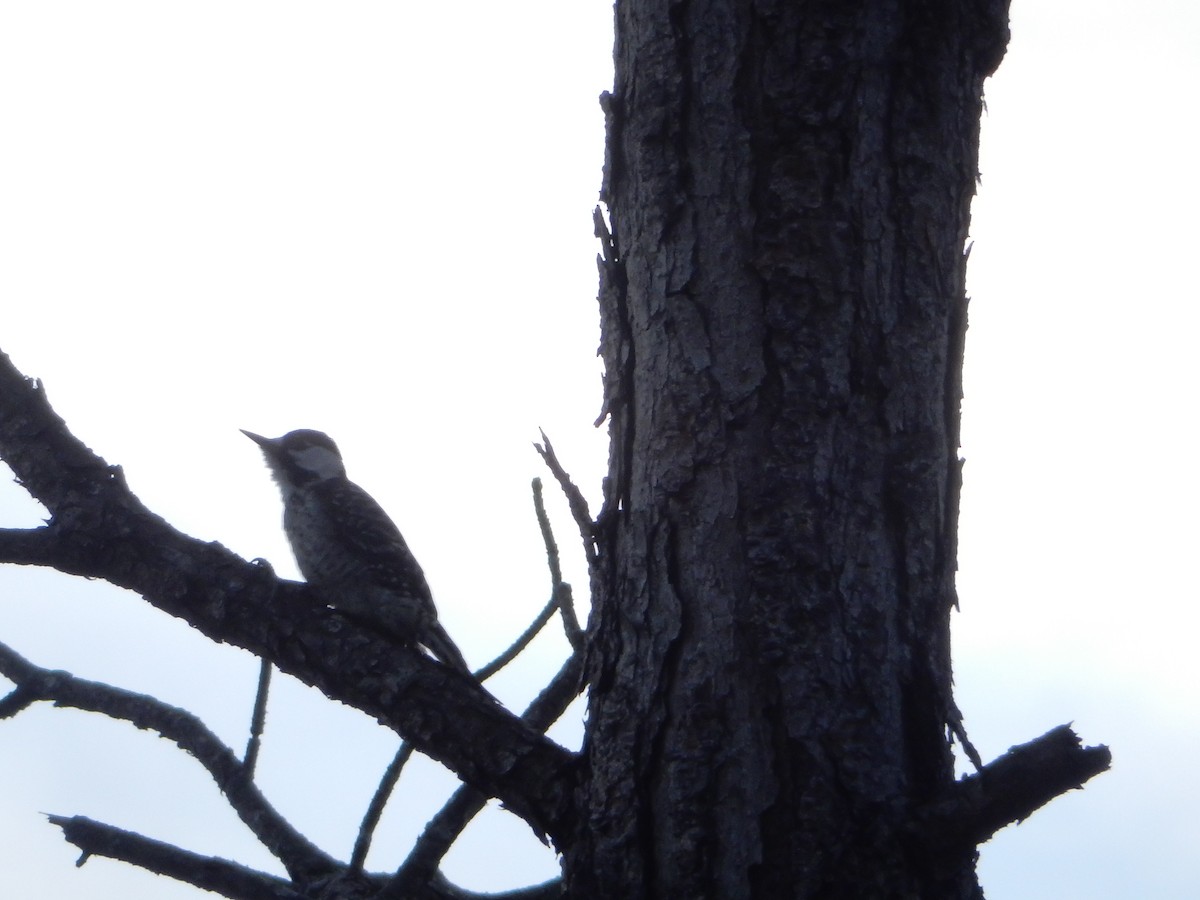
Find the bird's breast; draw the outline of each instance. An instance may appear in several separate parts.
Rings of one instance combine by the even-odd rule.
[[[315,586],[351,582],[368,578],[367,567],[357,555],[347,550],[336,532],[336,527],[317,497],[303,493],[293,496],[285,506],[284,527],[299,568],[306,581]]]

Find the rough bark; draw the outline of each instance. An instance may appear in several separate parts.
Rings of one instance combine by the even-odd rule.
[[[612,447],[592,624],[589,777],[581,799],[584,833],[566,857],[567,883],[577,897],[977,897],[973,846],[935,850],[908,838],[915,813],[954,781],[949,734],[959,726],[952,699],[948,623],[955,597],[960,365],[965,328],[964,247],[974,186],[982,80],[999,63],[1007,37],[1006,2],[786,2],[630,0],[617,3],[616,88],[606,102],[609,131],[604,189],[612,224],[601,269],[602,346]]]

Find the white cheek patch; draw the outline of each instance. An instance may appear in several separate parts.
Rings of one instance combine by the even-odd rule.
[[[290,455],[296,466],[314,475],[320,480],[337,477],[344,474],[344,465],[338,454],[327,447],[319,446],[310,446],[299,450],[293,451]]]

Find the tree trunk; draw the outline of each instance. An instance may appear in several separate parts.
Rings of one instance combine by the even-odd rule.
[[[606,99],[609,133],[604,189],[612,224],[601,269],[602,347],[612,442],[591,628],[589,733],[576,839],[564,858],[568,891],[577,897],[738,898],[978,897],[972,844],[937,849],[913,837],[918,811],[953,781],[949,613],[954,604],[961,355],[965,329],[964,249],[975,182],[982,81],[998,63],[1007,39],[1006,0],[927,0],[792,2],[618,0],[615,93]]]

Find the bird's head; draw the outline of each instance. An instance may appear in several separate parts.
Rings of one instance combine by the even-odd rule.
[[[285,489],[335,478],[344,478],[346,473],[343,461],[335,443],[328,435],[314,430],[302,429],[290,432],[278,438],[269,438],[244,430],[244,434],[260,446],[275,480]]]

